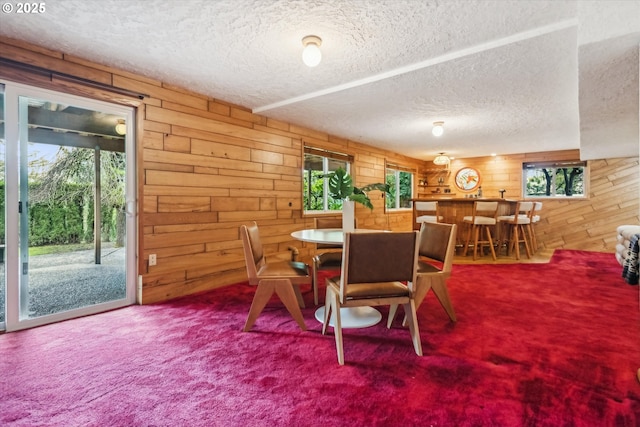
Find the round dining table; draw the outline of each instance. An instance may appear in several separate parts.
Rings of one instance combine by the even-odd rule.
[[[382,317],[381,313],[374,307],[345,307],[340,309],[341,324],[342,328],[361,328],[373,326],[381,321]],[[344,245],[344,231],[341,229],[303,229],[291,233],[292,237],[298,240],[312,243]],[[325,306],[323,305],[316,310],[315,317],[320,323],[324,323]],[[363,229],[354,229],[354,233],[384,232],[383,230]],[[332,314],[328,324],[334,326],[335,315]]]

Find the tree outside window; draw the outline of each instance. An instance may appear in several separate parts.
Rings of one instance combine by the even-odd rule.
[[[348,156],[337,153],[325,152],[321,150],[309,148],[305,148],[303,176],[303,206],[305,212],[317,212],[338,211],[342,209],[342,200],[333,199],[328,191],[326,174],[336,171],[338,168],[342,168],[349,172],[350,165]]]
[[[588,171],[586,162],[573,162],[528,163],[523,163],[523,175],[524,191],[525,197],[550,197],[559,198],[586,197],[587,192],[586,185],[588,181],[587,176]]]
[[[389,187],[389,192],[388,192],[385,204],[387,210],[411,208],[411,200],[413,197],[413,173],[393,168],[388,166],[386,169],[385,182]]]

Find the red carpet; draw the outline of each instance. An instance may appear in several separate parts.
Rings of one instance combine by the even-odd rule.
[[[416,357],[407,331],[400,326],[400,315],[391,331],[382,324],[370,328],[345,331],[345,367],[338,366],[333,335],[321,336],[321,325],[313,319],[313,307],[303,310],[309,331],[303,333],[277,300],[270,303],[249,334],[241,331],[255,289],[243,284],[159,305],[131,307],[99,315],[0,336],[0,426],[470,426],[636,426],[640,424],[640,387],[635,374],[640,365],[640,316],[637,287],[627,285],[612,254],[558,250],[549,264],[507,265],[455,265],[449,288],[459,322],[453,325],[431,294],[418,312],[425,357]],[[307,291],[305,298],[310,307],[313,295]]]

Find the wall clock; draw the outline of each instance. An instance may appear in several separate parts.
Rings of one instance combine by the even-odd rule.
[[[480,183],[480,176],[478,171],[473,168],[467,167],[461,169],[456,173],[455,178],[455,183],[457,187],[461,190],[466,191],[471,191],[478,187]]]

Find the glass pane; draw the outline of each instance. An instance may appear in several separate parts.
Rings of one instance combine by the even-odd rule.
[[[303,203],[305,211],[341,210],[342,206],[342,200],[333,199],[325,188],[326,179],[322,176],[342,168],[348,171],[348,164],[346,161],[338,160],[313,154],[305,154],[304,160],[303,181]]]
[[[531,197],[572,197],[577,196],[581,197],[585,195],[584,177],[585,171],[585,166],[576,166],[574,167],[559,168],[551,167],[528,168],[524,170],[525,185],[525,195]]]
[[[556,169],[555,174],[556,184],[555,186],[557,195],[570,196],[584,196],[584,167],[571,167],[569,168],[562,168]]]
[[[385,182],[389,187],[389,191],[386,196],[385,206],[389,209],[393,209],[396,208],[397,192],[398,190],[396,184],[396,171],[391,169],[387,169],[385,177]]]
[[[21,319],[32,318],[126,298],[124,206],[125,202],[125,170],[124,137],[116,131],[116,126],[123,118],[91,110],[30,98],[20,97],[21,111],[28,111],[28,142],[22,140],[21,145],[21,170],[21,202],[22,206],[20,235],[21,269],[20,293],[21,297]]]
[[[311,210],[324,210],[324,192],[322,174],[323,176],[323,158],[317,155],[305,154],[305,160],[304,162],[305,168],[303,172],[303,200],[304,210],[310,211]]]
[[[408,172],[399,171],[399,188],[400,192],[399,207],[402,208],[411,208],[412,188],[412,174]]]
[[[335,172],[335,171],[341,168],[349,172],[348,163],[345,161],[328,158],[328,162],[327,173]],[[327,204],[328,210],[341,210],[343,202],[341,199],[335,199],[329,194],[327,194]]]

